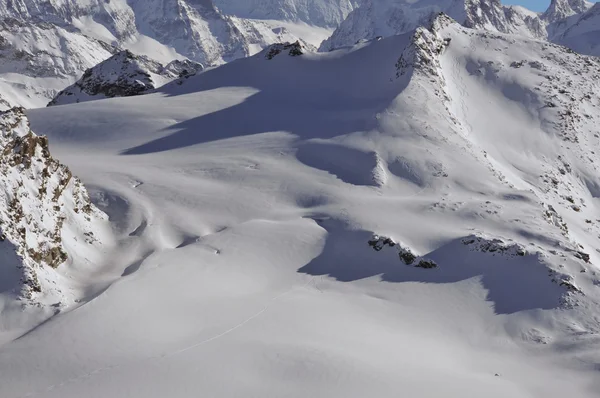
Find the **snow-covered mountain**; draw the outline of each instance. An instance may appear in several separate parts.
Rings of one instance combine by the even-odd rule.
[[[440,12],[444,12],[465,26],[472,28],[479,28],[497,32],[521,34],[530,37],[543,37],[545,33],[545,27],[536,13],[517,6],[503,6],[499,0],[440,0],[436,1],[426,0],[409,1],[405,0],[366,0],[363,5],[354,10],[348,17],[336,30],[330,38],[321,44],[320,50],[325,51],[351,45],[362,39],[370,39],[380,36],[386,37],[391,35],[400,34],[413,30],[419,26],[427,24],[433,16]]]
[[[552,40],[570,48],[577,52],[591,55],[600,56],[600,4],[597,3],[582,14],[577,14],[567,19],[569,27],[561,26],[565,29],[562,31],[558,30]]]
[[[0,296],[19,299],[24,303],[43,304],[53,304],[59,309],[73,303],[73,284],[65,274],[57,271],[57,267],[67,267],[63,264],[68,261],[72,267],[89,267],[100,248],[106,216],[91,203],[86,189],[67,167],[61,164],[50,155],[47,138],[35,135],[30,129],[28,121],[22,108],[14,108],[0,114],[0,210]]]
[[[581,18],[594,19],[589,16],[585,18],[593,4],[584,0],[553,0],[545,13],[539,14],[518,6],[505,6],[498,0],[366,0],[347,17],[347,18],[320,47],[321,52],[354,44],[360,40],[369,40],[379,36],[387,36],[404,33],[426,24],[437,13],[444,12],[465,26],[471,28],[483,29],[493,32],[505,33],[546,40],[573,47],[574,50],[591,55],[596,54],[589,48],[595,48],[600,39],[590,33],[585,37],[564,32]],[[589,33],[590,26],[595,26],[598,22],[587,22],[581,29]],[[565,33],[568,38],[564,38]]]
[[[75,81],[84,71],[111,56],[115,50],[105,43],[55,25],[44,23],[31,23],[13,19],[0,20],[0,110],[6,110],[18,104],[29,108],[43,106],[61,90]]]
[[[177,59],[189,59],[210,67],[253,54],[273,43],[300,40],[316,46],[331,33],[331,25],[345,16],[352,5],[325,1],[323,7],[309,6],[301,2],[288,2],[283,14],[266,15],[267,3],[262,3],[261,17],[269,16],[269,20],[251,19],[223,13],[209,0],[90,0],[85,2],[73,0],[16,0],[0,2],[0,43],[2,54],[0,76],[1,97],[0,104],[4,109],[17,105],[39,107],[51,100],[58,92],[78,80],[86,70],[108,58],[117,51],[128,49],[139,55],[144,55],[165,64]],[[273,7],[280,4],[273,0]],[[341,7],[336,14],[336,6]]]
[[[362,2],[362,0],[314,0],[310,1],[302,0],[249,0],[245,1],[233,0],[214,0],[214,4],[222,11],[227,14],[250,19],[297,21],[301,21],[308,24],[322,27],[335,28],[345,19],[348,14]]]
[[[91,100],[121,96],[128,96],[144,94],[178,78],[185,78],[195,74],[203,68],[201,64],[190,61],[175,60],[165,66],[147,57],[135,55],[128,50],[124,50],[86,71],[81,79],[74,84],[61,91],[48,105],[61,105]]]
[[[83,291],[77,311],[66,311],[16,340],[11,333],[15,309],[1,312],[0,396],[88,397],[127,396],[148,398],[199,394],[222,397],[256,396],[267,397],[397,397],[399,392],[410,397],[597,397],[600,356],[599,201],[600,60],[543,41],[462,26],[441,15],[429,25],[398,35],[329,52],[313,53],[299,43],[270,47],[259,54],[203,71],[180,84],[170,83],[147,95],[87,102],[27,111],[34,130],[49,136],[53,152],[90,186],[91,195],[112,222],[116,241],[91,276],[77,278]]]
[[[559,22],[571,16],[584,13],[592,6],[591,2],[584,0],[552,0],[550,6],[543,15],[543,19],[551,23]]]

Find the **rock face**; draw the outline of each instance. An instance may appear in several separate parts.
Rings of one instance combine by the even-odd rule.
[[[1,262],[0,275],[14,274],[16,268],[20,274],[20,280],[13,286],[2,286],[24,299],[34,299],[36,295],[60,295],[61,288],[54,270],[70,258],[71,254],[77,257],[99,243],[96,238],[98,231],[97,226],[107,217],[94,207],[85,188],[77,178],[72,175],[68,168],[50,156],[47,137],[34,135],[22,108],[15,108],[0,114],[0,220],[0,250],[3,258],[8,258],[13,251],[18,255],[16,262]]]
[[[126,50],[116,54],[110,58],[87,70],[81,79],[71,86],[61,91],[47,106],[61,105],[104,98],[131,96],[143,94],[178,78],[191,76],[203,69],[202,65],[188,60],[183,61],[176,60],[165,66],[147,57],[134,55],[131,51]]]

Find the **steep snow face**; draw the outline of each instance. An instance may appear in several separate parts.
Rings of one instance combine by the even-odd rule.
[[[72,264],[79,262],[88,263],[94,258],[104,236],[101,226],[107,218],[90,201],[87,191],[78,179],[72,175],[69,169],[50,156],[47,138],[35,135],[30,129],[23,108],[14,108],[9,111],[0,113],[0,218],[0,287],[0,304],[6,306],[6,299],[14,296],[25,303],[40,304],[55,304],[56,310],[64,307],[74,299],[72,282],[55,270],[68,260]]]
[[[179,78],[188,77],[195,74],[202,69],[202,65],[191,61],[182,61],[176,60],[170,63],[166,67],[161,64],[146,57],[136,55],[126,50],[116,54],[110,58],[87,70],[81,79],[74,84],[61,91],[48,105],[61,105],[97,99],[144,94],[169,82]]]
[[[597,3],[583,14],[574,16],[569,19],[570,25],[561,33],[556,35],[554,42],[567,46],[577,52],[592,55],[600,56],[600,4]]]
[[[111,56],[114,48],[102,42],[64,29],[52,24],[23,22],[15,19],[0,20],[0,110],[6,110],[15,105],[30,107],[42,107],[62,89],[76,80],[84,71]]]
[[[301,0],[250,0],[246,1],[232,0],[214,0],[215,5],[226,14],[244,18],[255,19],[278,20],[301,21],[311,25],[330,28],[336,28],[346,17],[359,3],[359,1],[351,0],[315,0],[311,1]]]
[[[218,397],[260,396],[265,397],[396,397],[399,391],[410,397],[474,396],[526,398],[552,396],[597,397],[600,323],[598,254],[600,181],[598,175],[599,61],[544,42],[462,27],[440,17],[428,28],[327,53],[312,53],[299,46],[274,46],[258,55],[204,71],[180,84],[169,84],[147,95],[37,109],[27,112],[35,129],[50,136],[53,151],[93,188],[93,198],[113,219],[119,243],[106,257],[107,268],[97,272],[115,283],[91,296],[95,300],[49,321],[18,340],[7,339],[0,351],[0,396],[91,397],[120,396],[124,390],[132,397],[188,396],[190,391]],[[15,312],[3,311],[1,321]]]
[[[333,35],[320,46],[321,52],[354,44],[362,39],[371,39],[378,36],[388,36],[407,32],[427,23],[432,17],[440,12],[444,12],[464,25],[471,28],[478,28],[505,33],[521,34],[530,37],[540,38],[545,36],[545,26],[538,16],[520,7],[504,7],[499,0],[441,0],[437,1],[423,0],[410,1],[406,0],[366,0],[361,6],[354,10],[342,24],[334,31]]]

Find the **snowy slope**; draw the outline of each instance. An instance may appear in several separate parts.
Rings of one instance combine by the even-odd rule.
[[[178,78],[188,77],[195,74],[203,68],[201,64],[189,60],[185,61],[175,60],[165,66],[147,57],[136,55],[126,50],[116,54],[85,72],[82,78],[72,85],[61,91],[48,105],[59,105],[119,96],[128,96],[144,94]]]
[[[179,85],[171,84],[144,96],[111,99],[28,111],[34,129],[49,136],[53,151],[84,179],[97,203],[110,216],[119,242],[97,275],[111,286],[72,312],[64,312],[17,340],[6,339],[0,350],[0,396],[78,397],[249,396],[274,397],[396,397],[400,394],[418,397],[597,397],[600,342],[598,224],[600,184],[595,155],[599,149],[598,59],[566,52],[562,47],[509,35],[471,30],[440,17],[431,28],[327,53],[267,52],[202,72]]]

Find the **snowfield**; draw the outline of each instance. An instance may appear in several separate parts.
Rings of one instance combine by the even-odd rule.
[[[326,53],[281,46],[203,72],[143,96],[108,99],[27,111],[34,132],[49,136],[51,152],[84,181],[95,204],[108,215],[114,229],[96,266],[66,276],[85,288],[71,305],[24,335],[23,314],[43,311],[36,307],[5,307],[0,318],[0,396],[5,397],[292,397],[597,397],[600,385],[599,195],[599,59],[575,54],[550,43],[464,28],[441,15],[427,28]]]

